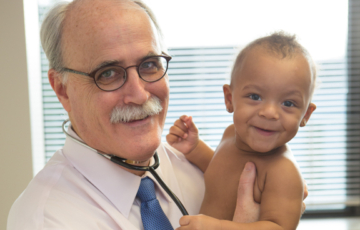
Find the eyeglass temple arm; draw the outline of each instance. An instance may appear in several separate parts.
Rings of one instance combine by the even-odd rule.
[[[69,72],[82,75],[90,77],[90,75],[86,73],[74,70],[67,68],[63,68],[62,71]]]

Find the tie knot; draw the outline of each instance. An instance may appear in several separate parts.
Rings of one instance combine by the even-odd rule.
[[[140,202],[147,202],[151,200],[156,199],[155,189],[154,186],[154,182],[148,177],[144,177],[146,178],[141,179],[141,181],[139,189],[137,193],[137,197],[142,201]]]

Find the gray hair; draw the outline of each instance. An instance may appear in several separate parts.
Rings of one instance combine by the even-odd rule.
[[[62,71],[63,66],[64,68],[64,63],[61,44],[62,43],[61,38],[62,32],[67,11],[68,11],[73,3],[79,0],[75,0],[72,2],[62,2],[54,6],[47,14],[42,24],[40,32],[40,37],[42,46],[45,53],[49,61],[49,67],[62,74],[62,81],[64,85],[66,81],[66,73]],[[166,49],[163,40],[163,36],[159,25],[151,9],[145,4],[140,0],[130,0],[142,8],[147,14],[155,26],[159,39],[160,46],[162,51],[166,51]]]

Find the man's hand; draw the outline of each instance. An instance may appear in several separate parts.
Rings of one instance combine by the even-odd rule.
[[[201,230],[220,230],[221,228],[221,221],[217,219],[207,216],[200,214],[201,215],[191,216],[183,216],[180,220],[179,222],[181,227],[180,227],[175,230],[188,230],[192,229]]]
[[[191,116],[183,115],[179,118],[179,119],[175,121],[173,126],[169,128],[169,133],[166,137],[167,142],[173,147],[181,152],[186,155],[190,153],[191,151],[195,149],[198,144],[199,140],[198,130],[193,121]]]
[[[248,162],[245,166],[240,178],[238,189],[236,209],[235,210],[233,220],[235,222],[242,223],[246,223],[255,222],[259,220],[260,214],[260,204],[255,202],[253,196],[253,190],[256,174],[256,168],[253,162]],[[308,192],[307,185],[304,179],[304,200],[308,196]],[[306,206],[303,201],[302,208],[302,213],[304,213]]]
[[[233,219],[234,222],[243,223],[247,223],[254,222],[259,220],[260,212],[260,204],[255,202],[253,196],[254,193],[253,190],[256,174],[256,169],[254,163],[250,162],[247,162],[241,175],[238,188],[237,200],[236,207]]]
[[[305,180],[303,180],[304,188],[304,199],[303,197],[304,201],[308,195],[308,191],[307,184]],[[304,213],[306,208],[306,205],[303,201],[302,206],[302,215]]]

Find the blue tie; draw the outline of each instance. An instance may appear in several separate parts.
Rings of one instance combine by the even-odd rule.
[[[139,189],[137,193],[137,197],[141,200],[141,216],[143,224],[145,230],[174,230],[170,222],[163,211],[156,197],[155,193],[154,182],[150,178],[146,177],[141,180]]]

